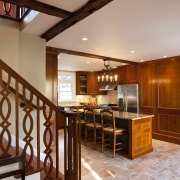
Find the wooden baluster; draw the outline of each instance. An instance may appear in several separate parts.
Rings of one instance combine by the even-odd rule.
[[[32,142],[34,138],[33,139],[33,134],[32,134],[34,126],[32,113],[33,109],[32,104],[33,95],[32,92],[29,92],[30,94],[29,100],[26,94],[26,90],[24,86],[23,88],[23,100],[25,104],[25,108],[24,106],[23,110],[25,113],[23,120],[23,128],[25,135],[25,137],[23,139],[25,143],[24,149],[23,151],[27,154],[28,154],[27,151],[29,148],[29,157],[28,161],[26,158],[26,169],[29,171],[33,170],[32,162],[34,157],[34,152],[33,145],[30,143]],[[28,126],[28,130],[27,128]]]
[[[11,125],[10,121],[9,120],[11,112],[11,103],[9,97],[8,97],[11,93],[8,88],[10,84],[11,81],[11,77],[12,76],[8,75],[6,84],[5,82],[4,84],[2,77],[3,79],[3,73],[1,68],[0,71],[0,91],[0,117],[1,121],[0,126],[2,129],[0,132],[0,153],[1,151],[0,157],[3,158],[11,156],[9,151],[11,146],[12,141],[11,134],[9,128]],[[4,143],[5,135],[6,137],[6,143]]]
[[[3,6],[5,14],[3,15],[10,16],[12,15],[10,14],[12,9],[12,7],[11,3],[4,2]]]
[[[64,158],[65,164],[65,168],[64,166],[65,174],[65,178],[68,180],[80,180],[81,178],[81,138],[80,133],[81,135],[80,128],[80,123],[79,112],[75,112],[69,111],[70,112],[66,112],[66,117],[67,117],[64,128],[64,146],[65,160]]]
[[[51,119],[53,114],[53,110],[45,104],[43,105],[44,109],[43,107],[43,112],[45,120],[44,127],[45,125],[45,130],[43,135],[43,139],[45,147],[45,151],[43,152],[47,155],[46,156],[44,160],[44,170],[46,175],[45,179],[51,180],[52,179],[53,179],[52,173],[53,167],[53,160],[51,154],[53,150],[52,151],[51,147],[53,143],[53,134],[51,129],[52,125]],[[48,111],[47,109],[48,107]]]

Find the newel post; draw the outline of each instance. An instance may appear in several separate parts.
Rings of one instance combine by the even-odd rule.
[[[64,168],[65,180],[80,180],[81,178],[81,136],[80,119],[79,112],[67,111],[65,113],[66,119],[65,117],[64,136]]]

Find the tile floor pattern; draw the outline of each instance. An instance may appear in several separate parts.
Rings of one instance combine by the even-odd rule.
[[[121,155],[117,152],[115,158],[111,158],[112,152],[107,150],[103,153],[100,152],[100,148],[94,151],[90,146],[84,146],[82,142],[82,150],[81,152],[82,156],[81,162],[82,160],[82,166],[81,179],[84,180],[180,180],[180,145],[174,144],[153,139],[153,152],[143,156],[143,157],[132,160],[126,158]],[[63,139],[62,141],[63,136],[60,132],[59,140],[61,148],[60,149],[60,163],[62,166],[63,150]],[[63,169],[63,166],[60,167]]]

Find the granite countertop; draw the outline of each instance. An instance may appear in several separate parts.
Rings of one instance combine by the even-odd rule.
[[[154,115],[146,114],[138,113],[124,112],[117,111],[113,111],[114,117],[128,120],[137,120],[141,119],[146,118],[154,117]]]
[[[115,118],[118,118],[128,120],[139,120],[145,118],[154,117],[154,115],[147,114],[137,113],[125,112],[117,111],[113,111],[113,114]],[[96,113],[99,114],[100,114],[100,109],[96,109]]]
[[[139,120],[145,118],[154,117],[154,115],[148,114],[137,113],[127,112],[117,111],[113,111],[113,114],[115,118],[117,118],[127,120]],[[83,106],[82,105],[74,104],[68,104],[70,105],[62,106],[58,106],[61,107],[73,107],[73,106],[81,109],[82,108],[83,110]],[[97,114],[99,115],[101,110],[103,110],[97,107],[99,106],[87,106],[92,108],[94,108],[96,113]]]

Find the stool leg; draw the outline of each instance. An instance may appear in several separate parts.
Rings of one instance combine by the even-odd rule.
[[[104,152],[104,132],[102,130],[102,139],[101,152]]]
[[[94,149],[96,149],[96,129],[94,127]]]
[[[84,144],[86,145],[87,139],[87,127],[85,125],[85,140]]]
[[[113,141],[113,153],[112,157],[114,158],[115,157],[116,145],[116,135],[113,135],[114,140]]]

